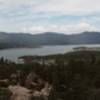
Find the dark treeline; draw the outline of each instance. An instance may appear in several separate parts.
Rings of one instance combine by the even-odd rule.
[[[48,64],[46,64],[44,63],[45,61],[42,63],[35,62],[20,64],[16,64],[3,59],[4,58],[1,58],[0,63],[0,79],[6,79],[10,80],[11,78],[11,74],[14,73],[18,73],[16,72],[20,71],[20,81],[22,81],[24,82],[27,76],[30,72],[34,72],[41,80],[44,80],[44,82],[47,82],[52,85],[52,88],[49,95],[48,99],[51,100],[100,100],[100,52],[94,51],[82,51],[78,52],[72,52],[67,54],[61,55],[47,56],[42,59],[47,58],[52,59],[56,62]]]

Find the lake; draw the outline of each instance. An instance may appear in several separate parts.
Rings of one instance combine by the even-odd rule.
[[[17,58],[24,55],[50,55],[57,54],[61,54],[73,51],[73,48],[78,47],[84,47],[82,46],[89,47],[100,47],[100,45],[59,45],[55,46],[44,46],[40,48],[20,48],[16,49],[18,48],[14,49],[10,49],[0,50],[0,57],[2,57],[6,58],[15,62],[19,61],[18,60]]]

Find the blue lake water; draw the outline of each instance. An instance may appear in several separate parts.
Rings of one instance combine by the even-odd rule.
[[[61,54],[73,51],[73,48],[78,47],[84,47],[82,46],[89,47],[100,47],[100,45],[59,45],[55,46],[44,46],[41,48],[25,48],[11,49],[0,50],[0,57],[3,57],[9,59],[13,61],[17,61],[17,58],[24,55],[50,55],[57,54]]]

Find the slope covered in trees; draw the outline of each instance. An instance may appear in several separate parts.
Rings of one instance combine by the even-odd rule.
[[[41,45],[62,45],[77,44],[100,44],[100,32],[85,32],[78,34],[71,35],[67,35],[62,33],[48,32],[40,34],[36,34],[34,35],[30,34],[26,33],[28,34],[20,33],[8,33],[0,32],[0,47],[1,49],[8,48],[12,48],[27,47],[37,47]]]
[[[52,87],[52,88],[48,97],[48,100],[99,100],[100,98],[100,59],[100,52],[94,51],[81,51],[79,52],[72,52],[67,54],[61,55],[57,55],[42,57],[41,58],[43,62],[44,63],[36,62],[32,62],[21,64],[15,64],[3,59],[3,57],[0,61],[0,79],[7,79],[11,81],[11,74],[13,73],[17,73],[19,70],[20,72],[20,80],[16,80],[24,82],[27,76],[30,72],[34,72],[38,77],[38,79],[40,79],[44,81],[44,82],[48,82]],[[54,61],[53,63],[45,64],[45,62],[48,57],[49,60],[53,59]],[[40,100],[42,100],[41,98]]]

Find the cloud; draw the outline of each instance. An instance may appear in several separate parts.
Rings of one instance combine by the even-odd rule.
[[[29,32],[34,34],[39,33],[39,34],[43,32],[59,32],[67,34],[74,34],[82,32],[85,30],[86,31],[100,31],[99,29],[92,25],[86,22],[79,22],[81,23],[71,24],[66,24],[61,26],[55,25],[49,26],[37,25],[39,26],[34,26],[27,28],[25,28],[25,27],[21,30],[26,33]]]
[[[18,9],[19,12],[19,8],[23,8],[25,9],[29,8],[30,11],[34,13],[35,12],[39,12],[52,13],[63,14],[70,15],[77,14],[75,15],[80,14],[90,14],[95,12],[99,12],[100,10],[100,0],[74,0],[76,1],[70,0],[0,0],[0,6],[1,4],[0,8],[2,8],[2,10],[9,10]]]
[[[0,30],[9,31],[14,31],[18,32],[20,31],[37,33],[48,31],[54,31],[61,32],[72,33],[89,30],[98,30],[99,32],[100,26],[100,18],[99,20],[100,14],[100,0],[0,0]]]
[[[35,8],[34,7],[32,8],[38,11],[48,12],[55,13],[53,12],[57,13],[69,15],[75,15],[79,14],[77,15],[81,14],[81,15],[94,13],[95,12],[99,12],[100,10],[100,5],[99,7],[100,1],[98,0],[93,1],[95,0],[74,0],[76,1],[70,0],[49,0],[51,1],[46,0],[48,1],[44,3],[45,4],[40,5]]]

